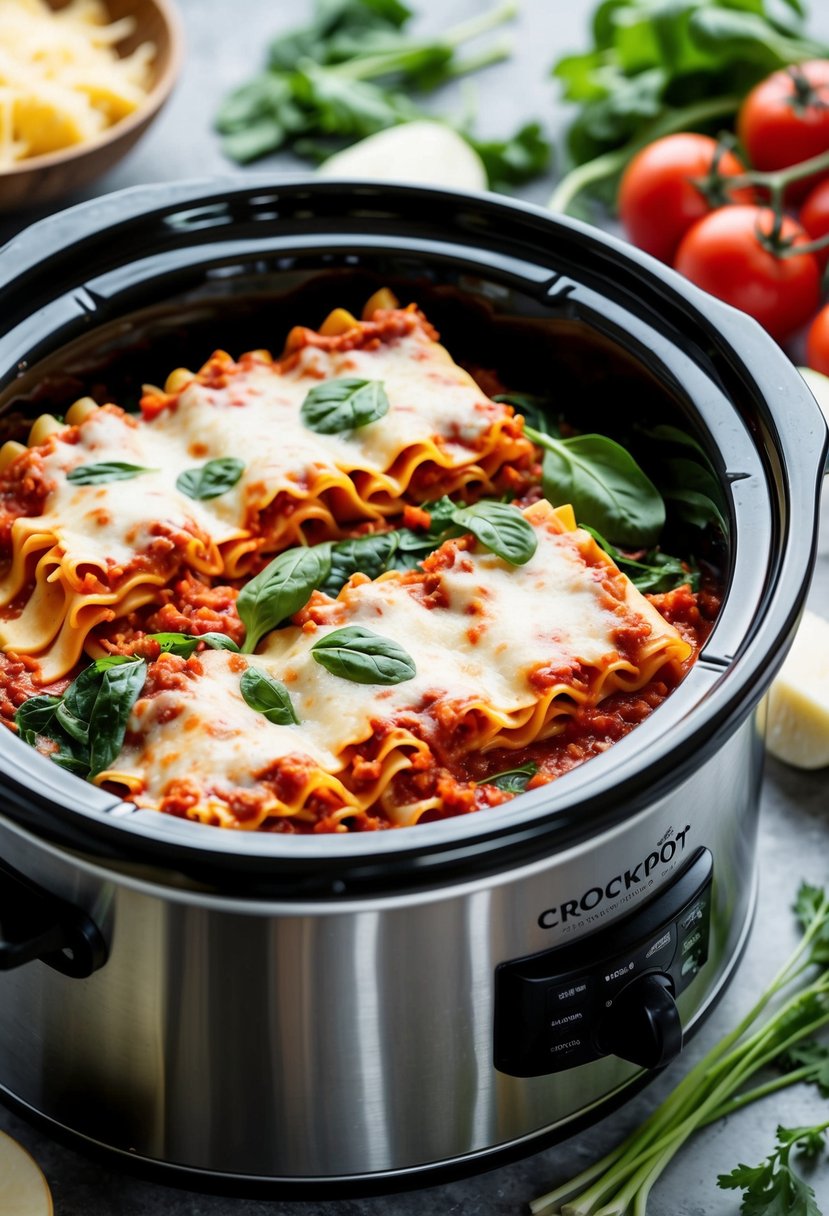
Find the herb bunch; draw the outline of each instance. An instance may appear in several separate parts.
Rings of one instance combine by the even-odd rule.
[[[670,1162],[695,1131],[738,1110],[752,1102],[800,1081],[812,1081],[826,1088],[829,1072],[826,1049],[812,1042],[812,1036],[829,1022],[829,893],[804,883],[799,889],[794,910],[803,935],[793,953],[737,1027],[723,1038],[686,1076],[676,1089],[631,1136],[599,1161],[574,1178],[531,1203],[533,1216],[644,1216],[650,1191]],[[742,1166],[719,1181],[722,1186],[746,1188],[750,1196],[743,1208],[745,1215],[819,1216],[801,1179],[792,1174],[788,1159],[795,1145],[803,1142],[814,1149],[827,1124],[810,1129],[780,1129],[778,1147],[766,1163],[757,1167]],[[782,1074],[749,1088],[752,1078],[783,1059]],[[799,1206],[784,1206],[781,1196],[796,1196]]]
[[[216,127],[223,137],[223,149],[228,156],[242,164],[285,148],[317,162],[355,141],[399,124],[429,117],[411,97],[504,59],[511,49],[502,39],[465,57],[459,53],[462,47],[511,20],[517,14],[516,0],[507,0],[433,38],[415,39],[406,29],[414,13],[399,0],[317,0],[311,22],[274,39],[269,46],[267,66],[226,97],[217,114]],[[454,124],[444,120],[466,139],[483,160],[492,188],[509,188],[542,173],[550,161],[550,146],[537,122],[527,123],[505,140],[480,140],[473,135],[468,117]]]

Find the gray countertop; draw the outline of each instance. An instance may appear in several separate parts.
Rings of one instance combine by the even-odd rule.
[[[28,1147],[46,1173],[53,1192],[57,1216],[214,1216],[231,1212],[236,1216],[425,1216],[436,1211],[459,1216],[490,1216],[527,1212],[527,1201],[598,1157],[646,1116],[657,1101],[673,1088],[689,1066],[740,1018],[795,940],[788,908],[801,876],[815,883],[826,883],[829,833],[826,772],[800,773],[769,760],[763,794],[760,852],[760,900],[749,949],[724,999],[678,1062],[661,1074],[652,1085],[598,1125],[556,1147],[466,1180],[392,1196],[299,1203],[240,1200],[194,1194],[144,1182],[90,1161],[57,1144],[0,1108],[0,1126]],[[259,64],[268,35],[302,18],[307,3],[288,4],[285,0],[179,0],[185,21],[188,56],[183,79],[170,105],[133,153],[94,188],[99,193],[141,183],[239,171],[225,161],[209,128],[216,99]],[[715,1176],[742,1161],[756,1163],[772,1149],[776,1123],[796,1126],[827,1117],[826,1104],[812,1087],[785,1092],[697,1135],[657,1186],[648,1209],[652,1216],[737,1216],[739,1199],[716,1189]],[[555,129],[564,119],[546,70],[559,52],[580,45],[593,0],[522,0],[522,16],[514,27],[516,57],[482,75],[478,87],[483,134],[504,135],[522,120],[539,115]],[[418,0],[424,28],[438,28],[484,7],[476,0]],[[829,599],[829,499],[823,506],[823,539],[810,604],[826,616]],[[818,1167],[812,1178],[819,1202],[829,1211],[829,1164]],[[542,203],[549,193],[552,178],[522,192],[524,197]],[[813,26],[829,38],[829,7],[820,2]],[[297,169],[297,163],[286,157],[259,164],[261,170]],[[0,224],[0,241],[20,225],[7,219]]]

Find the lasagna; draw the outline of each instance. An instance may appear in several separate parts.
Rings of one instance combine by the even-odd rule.
[[[222,827],[288,832],[342,832],[404,826],[497,805],[602,750],[658,705],[693,661],[706,627],[698,596],[686,585],[650,599],[639,592],[568,506],[541,497],[538,452],[512,405],[491,399],[449,355],[420,311],[378,292],[359,321],[340,308],[317,330],[295,328],[278,358],[257,350],[237,359],[218,351],[197,374],[178,368],[161,388],[147,387],[139,416],[83,398],[62,421],[40,418],[27,446],[10,442],[0,452],[0,712],[23,739],[75,773],[144,807]]]

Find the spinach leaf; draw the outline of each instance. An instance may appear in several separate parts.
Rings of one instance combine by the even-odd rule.
[[[513,793],[521,793],[526,790],[530,780],[538,773],[538,766],[534,761],[530,761],[513,769],[506,770],[477,782],[478,785],[493,785],[502,790]]]
[[[303,607],[308,601],[313,591],[325,582],[331,567],[331,547],[328,543],[306,548],[298,547],[282,553],[242,588],[236,603],[237,611],[247,631],[242,651],[251,654],[265,632],[276,627]]]
[[[278,725],[290,725],[299,723],[288,691],[284,684],[274,679],[264,672],[254,667],[249,667],[242,675],[240,685],[243,698],[249,707],[259,712],[269,721]]]
[[[661,472],[663,480],[662,489],[665,499],[671,503],[676,514],[686,522],[700,528],[712,525],[727,534],[727,523],[723,512],[722,493],[719,483],[713,473],[696,460],[678,457],[663,461]]]
[[[49,737],[50,729],[55,716],[55,710],[61,701],[60,697],[45,695],[38,695],[27,699],[17,710],[14,718],[21,738],[31,746],[35,746],[38,735]]]
[[[652,545],[657,540],[665,521],[665,507],[661,494],[626,449],[606,436],[591,434],[561,440],[526,427],[525,432],[532,441],[545,449],[542,480],[545,495],[555,506],[570,502],[578,519],[611,538],[613,542],[635,547]]]
[[[508,393],[495,395],[492,400],[508,404],[523,416],[526,425],[534,428],[540,432],[560,437],[560,429],[555,421],[551,419],[549,412],[550,407],[543,397],[527,394]]]
[[[344,377],[323,382],[310,390],[301,407],[300,416],[304,424],[316,433],[333,434],[362,427],[380,419],[388,412],[390,405],[382,382],[349,377]]]
[[[361,536],[340,541],[331,546],[331,560],[330,573],[319,589],[334,598],[353,573],[361,572],[373,579],[388,570],[399,543],[399,533],[394,531]]]
[[[334,675],[361,684],[395,685],[412,679],[416,673],[415,663],[405,650],[397,643],[360,626],[347,626],[328,633],[312,646],[311,653],[314,659]]]
[[[82,777],[92,777],[110,766],[121,750],[130,713],[143,687],[146,676],[146,665],[143,660],[126,656],[109,656],[91,663],[70,685],[62,697],[35,697],[24,703],[17,712],[16,719],[22,739],[34,746],[39,735],[53,741],[59,748],[50,756],[55,763]]]
[[[650,142],[675,132],[715,128],[731,121],[748,91],[776,68],[827,55],[827,47],[805,35],[800,0],[625,0],[605,0],[595,12],[592,43],[584,53],[562,57],[552,70],[561,83],[565,99],[578,107],[566,139],[573,168],[559,184],[549,205],[555,210],[574,210],[582,194],[612,207],[620,176],[635,153]],[[783,20],[784,3],[789,8]]]
[[[453,522],[465,531],[470,531],[484,545],[499,557],[513,565],[524,565],[531,559],[537,549],[537,538],[533,527],[518,509],[507,503],[483,500],[473,505],[455,509],[452,515]]]
[[[176,486],[179,491],[194,500],[205,500],[219,497],[237,484],[245,468],[245,463],[237,458],[225,457],[210,460],[202,466],[182,471],[176,479]]]
[[[467,132],[465,137],[484,162],[491,189],[508,193],[512,187],[522,184],[547,171],[551,158],[551,147],[539,123],[535,121],[524,124],[509,139],[495,140],[481,140]]]
[[[652,548],[640,558],[634,559],[621,552],[594,529],[586,525],[580,525],[591,534],[599,545],[614,561],[619,568],[642,594],[667,592],[685,584],[690,585],[692,590],[697,590],[699,585],[699,572],[696,568],[687,569],[682,560]]]
[[[81,485],[93,485],[102,484],[113,481],[131,479],[145,473],[159,471],[154,469],[122,462],[104,462],[96,464],[77,466],[68,472],[66,478],[70,483]]]
[[[174,632],[163,632],[146,635],[148,639],[157,641],[163,653],[171,653],[188,659],[195,651],[200,643],[204,643],[209,649],[226,650],[238,653],[240,649],[235,642],[225,634],[217,632],[210,632],[200,635],[192,635]]]

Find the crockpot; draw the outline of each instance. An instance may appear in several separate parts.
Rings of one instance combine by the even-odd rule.
[[[762,740],[757,707],[792,637],[807,589],[815,548],[817,487],[825,465],[825,422],[795,369],[754,323],[701,293],[667,269],[590,227],[511,202],[401,186],[238,178],[124,191],[45,219],[12,241],[0,256],[5,333],[0,338],[0,428],[6,437],[43,409],[59,411],[84,391],[131,406],[143,381],[159,382],[174,365],[201,363],[214,348],[279,347],[291,323],[317,324],[335,304],[355,309],[381,284],[423,307],[457,360],[494,369],[511,388],[544,396],[579,428],[626,434],[657,481],[680,444],[692,457],[669,498],[668,541],[720,575],[723,605],[697,663],[663,706],[612,748],[554,782],[495,809],[394,831],[340,836],[288,836],[227,831],[140,809],[59,769],[4,729],[0,735],[0,1091],[6,1101],[63,1137],[166,1179],[233,1190],[389,1186],[475,1165],[568,1133],[601,1114],[679,1052],[731,978],[751,925]],[[704,483],[723,527],[692,519]]]

